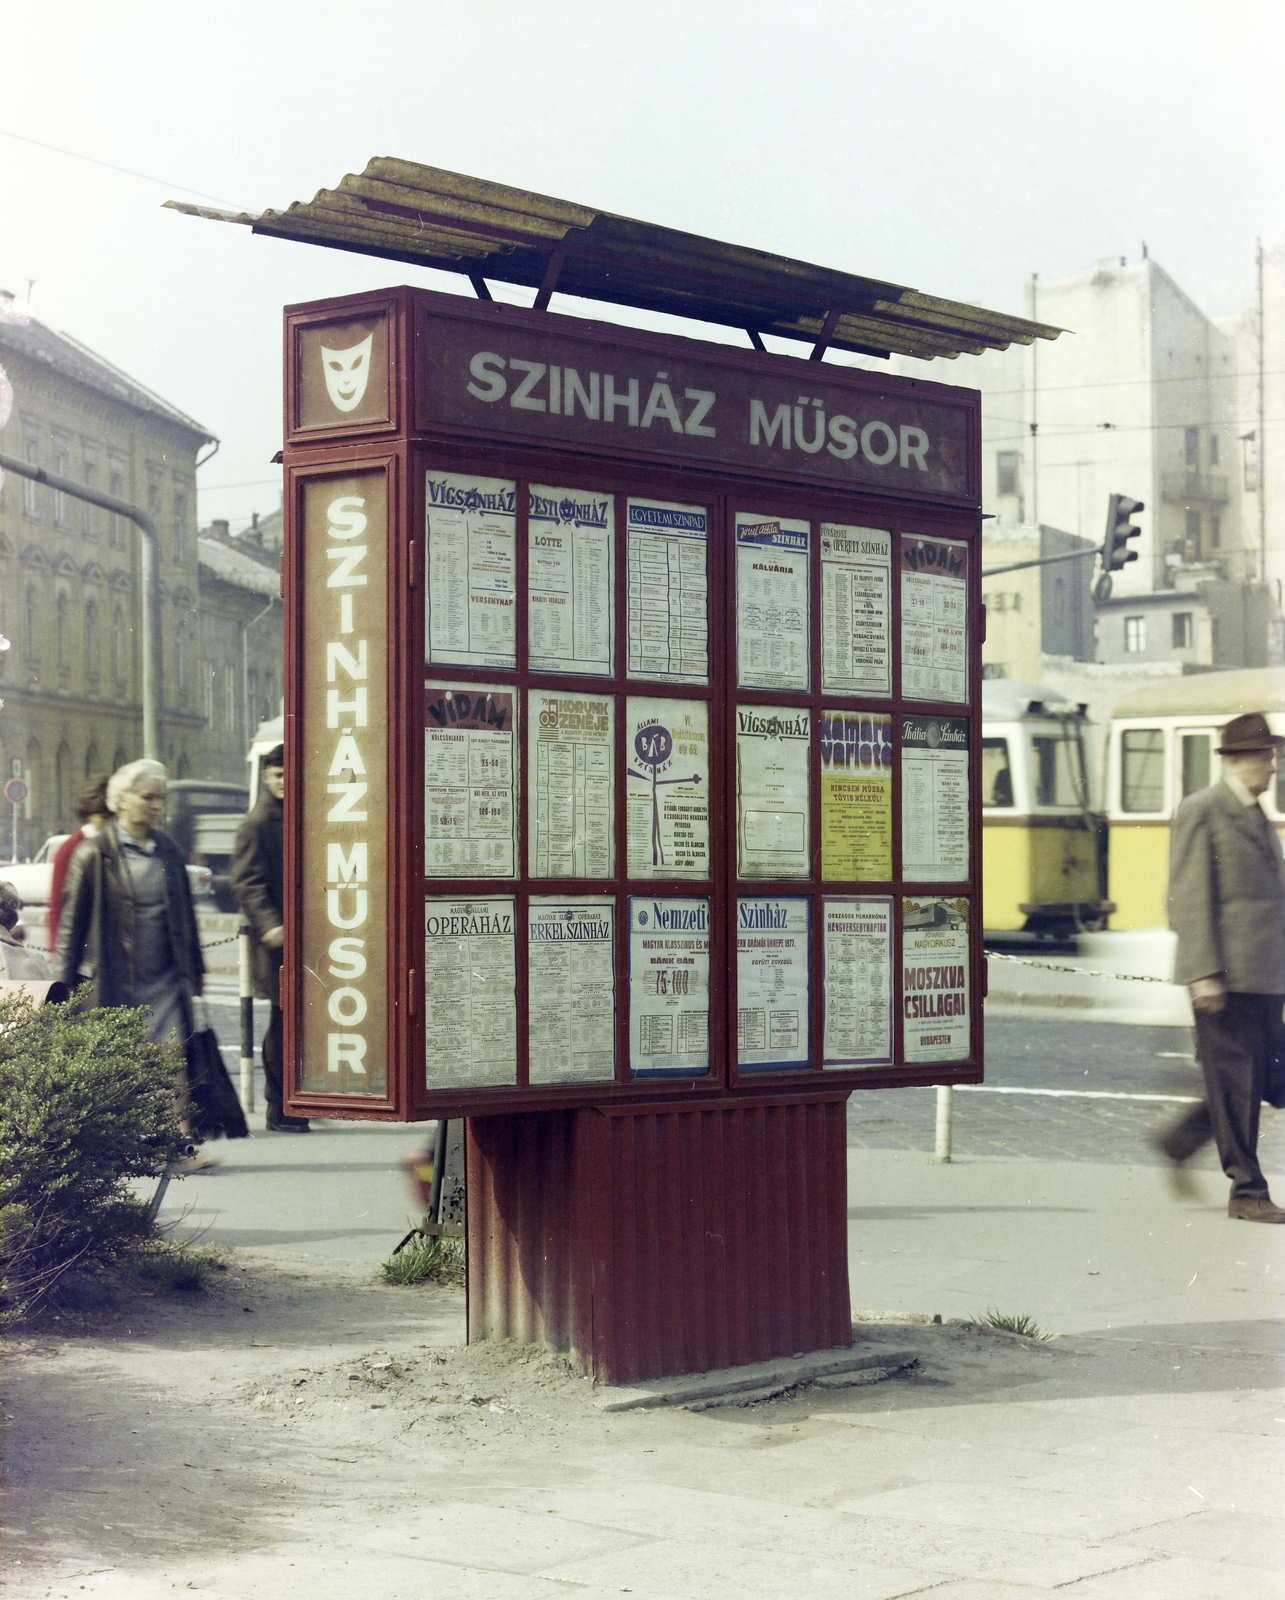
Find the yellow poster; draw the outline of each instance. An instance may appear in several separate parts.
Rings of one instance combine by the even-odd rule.
[[[890,881],[892,874],[892,721],[889,713],[826,710],[821,715],[821,806],[822,878],[828,882]]]

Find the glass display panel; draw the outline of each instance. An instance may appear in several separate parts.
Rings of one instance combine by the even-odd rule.
[[[515,668],[516,540],[516,483],[512,481],[430,470],[426,474],[426,659],[431,662],[480,667]]]
[[[515,902],[513,897],[474,899],[429,898],[425,904],[425,1062],[427,1089],[515,1085],[517,1075],[515,961]]]
[[[512,689],[431,682],[425,686],[424,821],[425,843],[424,870],[426,878],[512,878],[516,872],[518,828],[518,761],[517,692]]]
[[[532,690],[528,701],[528,847],[530,876],[540,878],[610,878],[614,871],[614,697]]]
[[[822,640],[822,689],[886,695],[891,691],[890,627],[891,531],[822,523],[820,529]]]
[[[901,763],[902,767],[902,878],[927,882],[963,881],[968,877],[969,853],[968,785],[970,725],[967,719],[914,716],[902,717]]]
[[[613,495],[581,489],[565,489],[532,483],[529,492],[528,529],[528,664],[531,670],[602,676],[611,675],[613,656],[614,587],[613,582],[615,504]]]
[[[789,708],[741,706],[736,711],[738,877],[774,879],[810,876],[810,764],[811,712]]]
[[[630,1017],[630,1068],[632,1075],[703,1075],[709,1072],[709,986],[710,900],[643,897],[630,898],[629,991]]]
[[[737,903],[737,1057],[740,1068],[801,1067],[808,1065],[809,973],[809,901],[805,898],[741,897]]]
[[[1164,809],[1164,731],[1157,729],[1131,729],[1123,731],[1121,742],[1121,810],[1127,813],[1158,813]]]
[[[823,902],[824,936],[824,1016],[823,1067],[834,1068],[888,1064],[892,1058],[892,898],[827,898]]]
[[[735,514],[736,569],[737,679],[739,686],[802,691],[809,689],[809,595],[808,591],[809,521]]]
[[[965,542],[909,536],[900,539],[902,692],[905,699],[968,703],[967,590],[969,547]]]
[[[615,1058],[614,931],[615,903],[610,897],[533,897],[529,904],[529,1080],[532,1085],[611,1080]]]
[[[627,503],[628,631],[628,676],[697,684],[708,683],[708,586],[707,563],[708,509],[630,497]]]
[[[710,877],[708,707],[704,701],[630,697],[627,702],[626,755],[626,812],[629,877],[636,879],[706,878]]]
[[[902,965],[903,969],[903,1049],[906,1062],[967,1061],[970,1053],[970,999],[968,934],[969,900],[934,898],[903,899]]]
[[[892,878],[892,792],[893,744],[891,713],[823,709],[820,716],[822,878],[828,881],[878,881]]]

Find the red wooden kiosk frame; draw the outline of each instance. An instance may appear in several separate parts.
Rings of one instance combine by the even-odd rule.
[[[466,1117],[469,1186],[469,1335],[543,1338],[611,1382],[851,1342],[846,1267],[846,1098],[855,1089],[981,1081],[984,988],[980,914],[980,398],[971,391],[404,288],[288,308],[285,315],[286,961],[284,995],[288,1103],[291,1114],[408,1121]],[[426,681],[511,688],[522,713],[514,742],[518,780],[517,876],[464,880],[423,877]],[[426,473],[458,472],[517,482],[514,669],[425,664]],[[514,899],[517,1082],[507,1087],[433,1088],[425,1065],[425,899]],[[528,1080],[527,904],[530,894],[615,898],[615,1077],[612,1081],[531,1085]],[[533,688],[615,697],[614,876],[608,879],[532,878],[528,848],[527,700]],[[528,668],[527,485],[533,481],[614,495],[612,675],[560,675]],[[629,879],[625,812],[629,696],[708,702],[710,877],[708,881]],[[710,903],[709,1071],[704,1077],[631,1077],[629,1047],[629,895],[707,897]],[[708,507],[708,683],[701,686],[627,675],[628,495]],[[709,430],[591,428],[543,410],[485,401],[494,365],[470,368],[467,350],[561,352],[565,364],[614,363],[617,372],[711,374],[685,390],[719,395]],[[810,712],[810,877],[737,879],[735,710],[737,703]],[[809,690],[737,688],[735,512],[808,520]],[[738,894],[810,901],[808,1066],[737,1068],[734,917]],[[822,881],[820,714],[850,709],[892,715],[892,878],[871,882]],[[892,1058],[885,1066],[825,1068],[823,1061],[824,899],[856,894],[892,903]],[[821,522],[888,530],[890,695],[822,691]],[[371,716],[363,746],[385,765],[363,801],[371,835],[370,936],[360,983],[337,998],[324,968],[330,754],[355,704]],[[902,878],[901,723],[903,714],[970,722],[968,877],[943,884]],[[901,909],[906,896],[968,900],[969,1049],[959,1061],[905,1061]],[[967,705],[902,696],[901,539],[950,539],[968,544]],[[882,422],[901,460],[815,449],[748,450],[743,400],[753,386],[771,393],[769,415],[820,395]],[[373,642],[367,671],[328,638],[335,572],[356,570],[333,542],[324,557],[317,507],[381,487],[386,542],[370,508],[360,513],[373,584],[352,592]],[[898,419],[934,419],[950,437],[950,463],[929,476]],[[317,377],[327,351],[353,352],[369,333],[364,375],[340,374],[342,405]],[[358,1066],[355,1045],[321,1049],[353,1017],[369,1023]],[[330,540],[351,540],[356,523],[331,523]]]

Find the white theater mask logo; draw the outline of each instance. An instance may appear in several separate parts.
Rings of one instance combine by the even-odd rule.
[[[331,400],[337,409],[345,413],[353,411],[362,401],[368,382],[373,333],[358,344],[342,350],[331,349],[321,345],[320,350],[327,389]]]

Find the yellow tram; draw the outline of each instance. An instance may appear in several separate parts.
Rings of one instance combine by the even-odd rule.
[[[1106,818],[1091,807],[1092,784],[1086,746],[1087,710],[1042,685],[1001,679],[983,681],[982,815],[983,919],[987,941],[993,945],[1068,939],[1080,931],[1101,928],[1112,908],[1105,895]]]
[[[1264,711],[1274,733],[1285,733],[1285,667],[1226,670],[1155,680],[1121,698],[1115,705],[1108,740],[1106,770],[1106,804],[1109,823],[1110,897],[1115,903],[1111,927],[1128,929],[1166,926],[1170,825],[1180,800],[1218,780],[1217,734],[1230,719],[1247,711]],[[1285,774],[1279,772],[1274,786],[1263,797],[1264,810],[1278,829],[1285,829]]]

